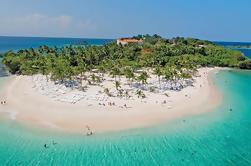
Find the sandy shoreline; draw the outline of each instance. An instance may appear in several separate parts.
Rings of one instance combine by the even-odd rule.
[[[162,94],[150,94],[146,93],[147,99],[127,100],[123,100],[119,98],[113,98],[108,100],[116,103],[116,106],[108,106],[98,105],[96,101],[91,101],[83,100],[75,104],[65,103],[53,100],[47,96],[41,94],[36,91],[30,77],[26,76],[15,76],[4,88],[3,94],[0,98],[1,100],[6,100],[8,104],[0,106],[0,113],[9,114],[10,119],[30,125],[44,128],[45,127],[63,131],[76,132],[85,132],[87,124],[95,132],[117,131],[119,130],[144,127],[185,117],[190,115],[199,114],[211,110],[221,102],[221,96],[214,86],[212,80],[210,79],[210,75],[218,72],[219,68],[200,68],[199,73],[200,77],[195,77],[194,87],[187,87],[181,91],[177,92],[173,91],[168,92],[169,97],[167,97]],[[129,108],[122,108],[125,103]],[[166,99],[166,104],[161,103]]]

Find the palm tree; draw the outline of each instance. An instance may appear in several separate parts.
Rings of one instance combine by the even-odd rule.
[[[93,72],[90,77],[91,77],[92,82],[96,82],[96,76]]]
[[[193,59],[189,56],[183,55],[185,56],[181,56],[178,60],[177,63],[179,64],[180,68],[180,70],[184,70],[189,71],[193,73],[196,71],[196,64],[195,64]]]
[[[125,97],[128,98],[130,97],[129,93],[126,89],[125,93]]]
[[[158,77],[158,81],[160,85],[160,80],[162,73],[162,71],[160,65],[157,65],[154,71],[154,72]]]
[[[47,57],[41,57],[38,62],[38,66],[37,66],[39,69],[42,75],[46,75],[47,81],[48,81],[47,75],[48,76],[50,72],[50,71],[48,67],[49,65],[46,63],[48,62],[46,58]]]
[[[148,76],[147,72],[143,71],[138,77],[137,80],[138,78],[138,82],[139,80],[142,84],[143,85],[147,84],[147,79],[149,78],[149,74]]]
[[[99,72],[101,75],[99,76],[103,77],[106,70],[104,64],[99,64],[101,65],[97,66],[97,68]]]
[[[102,82],[100,76],[94,76],[96,77],[96,81],[97,83],[101,83]]]
[[[86,79],[85,73],[87,69],[87,66],[85,62],[84,61],[83,56],[82,58],[81,53],[78,53],[76,58],[77,60],[76,75],[80,74],[81,80],[81,82],[80,82],[82,89],[83,87],[82,88],[83,83],[83,80]]]
[[[51,79],[57,81],[55,80],[60,80],[62,84],[65,79],[71,79],[73,73],[72,71],[72,67],[71,69],[70,64],[66,57],[62,56],[60,56],[56,58],[55,63],[55,67],[52,68],[51,75]]]
[[[115,82],[116,81],[116,77],[120,75],[121,73],[120,68],[118,66],[114,66],[111,70],[110,74],[113,75],[111,76],[115,78]]]
[[[119,81],[115,81],[115,87],[117,91],[119,88],[121,88],[121,85]]]
[[[124,69],[124,73],[125,77],[131,82],[132,85],[132,83],[135,78],[134,72],[133,71],[131,67],[127,67]]]
[[[164,73],[165,79],[169,80],[173,80],[177,78],[178,77],[178,73],[176,67],[174,66],[168,66],[164,69]]]
[[[110,92],[108,88],[106,88],[105,87],[104,92],[107,96],[111,97],[111,96]]]
[[[146,97],[142,90],[138,90],[137,89],[136,94],[138,97],[139,98],[145,98]]]
[[[170,70],[170,68],[165,68],[164,72],[164,76],[166,80],[172,80],[173,79],[172,74]]]
[[[187,71],[181,71],[180,76],[181,78],[186,79],[191,79],[192,77],[192,75]]]
[[[118,89],[119,97],[123,97],[123,89],[120,89],[119,91]]]

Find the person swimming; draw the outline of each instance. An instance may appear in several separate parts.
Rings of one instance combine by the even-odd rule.
[[[52,143],[53,145],[57,145],[58,143],[53,140]]]
[[[94,133],[91,131],[89,131],[89,133],[88,131],[86,135],[89,136],[93,135]]]
[[[86,126],[87,130],[88,130],[86,134],[88,136],[90,136],[94,134],[93,132],[87,124]]]
[[[44,144],[44,148],[48,148],[50,147],[46,144]]]

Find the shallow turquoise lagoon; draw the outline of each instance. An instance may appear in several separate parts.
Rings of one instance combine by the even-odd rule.
[[[213,76],[214,82],[219,90],[223,93],[224,98],[222,104],[215,110],[199,116],[188,117],[180,119],[174,122],[157,125],[150,128],[130,130],[113,133],[100,134],[89,137],[82,135],[72,135],[64,133],[56,133],[52,131],[43,131],[34,129],[28,126],[24,126],[8,119],[9,117],[0,112],[0,165],[61,165],[89,165],[93,166],[108,165],[113,165],[117,166],[124,165],[144,165],[148,166],[157,165],[220,165],[239,165],[243,166],[247,165],[251,165],[251,72],[239,71],[222,71]],[[44,148],[44,144],[48,144],[49,148]]]

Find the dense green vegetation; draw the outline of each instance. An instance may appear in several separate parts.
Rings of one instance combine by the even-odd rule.
[[[86,72],[101,73],[108,73],[116,79],[122,75],[132,81],[135,79],[135,71],[139,69],[151,67],[158,77],[163,77],[167,79],[174,79],[178,77],[187,78],[191,77],[191,71],[193,71],[199,66],[215,66],[241,68],[251,68],[251,62],[239,52],[224,48],[208,41],[189,38],[185,39],[179,37],[168,40],[156,35],[151,36],[147,35],[144,36],[140,35],[133,38],[139,38],[144,40],[144,44],[130,44],[126,46],[117,45],[115,41],[102,46],[69,46],[62,48],[50,48],[46,46],[42,46],[37,49],[32,49],[19,50],[17,53],[10,51],[4,54],[3,61],[9,71],[13,74],[31,75],[40,73],[44,75],[48,75],[53,80],[60,80],[71,79],[75,76],[79,75],[84,76]],[[145,84],[148,76],[143,70],[137,79],[143,84]],[[95,73],[92,77],[92,81],[99,81],[99,77]],[[115,86],[119,87],[118,82]]]

